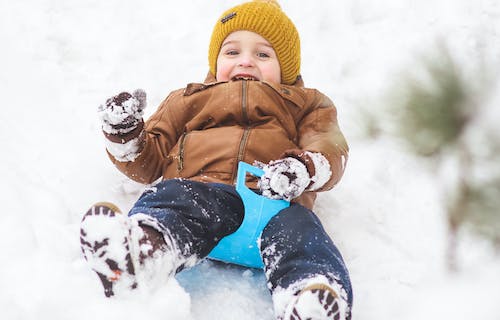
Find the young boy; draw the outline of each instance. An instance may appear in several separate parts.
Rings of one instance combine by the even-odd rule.
[[[311,209],[317,192],[331,189],[341,179],[347,158],[348,147],[337,123],[335,107],[328,98],[316,90],[304,88],[300,75],[300,45],[297,30],[275,1],[261,1],[243,3],[224,12],[214,27],[209,49],[209,73],[204,83],[195,83],[171,93],[146,123],[141,120],[146,98],[143,90],[137,90],[132,94],[124,92],[111,98],[99,109],[109,156],[118,169],[132,179],[147,184],[162,180],[145,191],[126,217],[111,203],[97,203],[84,215],[81,227],[81,242],[84,255],[102,282],[106,297],[142,286],[161,285],[178,271],[194,265],[206,257],[222,238],[236,231],[243,220],[244,210],[242,201],[234,187],[238,162],[260,163],[265,172],[259,182],[248,182],[268,198],[292,200],[291,206],[279,212],[264,229],[259,239],[259,248],[278,319],[351,319],[352,292],[348,272],[339,252]]]

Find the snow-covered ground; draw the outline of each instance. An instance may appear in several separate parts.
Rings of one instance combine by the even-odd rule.
[[[96,107],[110,95],[140,87],[148,92],[148,116],[169,92],[190,82],[202,81],[207,71],[207,48],[212,27],[221,12],[240,1],[90,0],[0,0],[0,88],[2,105],[0,131],[0,193],[2,200],[0,219],[0,319],[56,319],[273,319],[271,301],[260,272],[236,268],[220,268],[210,261],[188,271],[153,295],[138,293],[127,299],[105,299],[97,279],[84,262],[79,247],[79,224],[82,214],[96,201],[111,200],[127,211],[140,193],[142,187],[125,179],[107,159],[96,114]],[[469,236],[463,236],[459,250],[460,271],[454,275],[447,272],[444,259],[446,228],[434,177],[400,146],[389,138],[370,141],[361,137],[360,108],[378,108],[384,105],[383,95],[397,80],[399,71],[413,68],[416,55],[431,49],[437,38],[445,39],[466,68],[483,51],[490,58],[500,53],[500,8],[497,0],[337,0],[282,1],[282,6],[296,24],[302,37],[303,75],[307,86],[318,88],[332,98],[338,107],[340,124],[352,148],[347,171],[340,186],[318,198],[317,212],[342,252],[350,269],[354,290],[354,320],[396,319],[500,319],[500,262],[487,243]]]

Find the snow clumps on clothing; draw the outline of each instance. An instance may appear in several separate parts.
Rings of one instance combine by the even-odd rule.
[[[338,281],[335,280],[331,281],[327,279],[324,275],[316,275],[309,278],[298,281],[287,288],[277,288],[273,291],[272,296],[275,312],[278,317],[282,316],[290,312],[289,308],[295,308],[300,315],[317,316],[313,319],[323,319],[321,312],[318,312],[318,305],[312,296],[311,299],[305,299],[302,301],[297,301],[302,289],[309,287],[312,285],[324,285],[332,289],[337,295],[339,297],[338,302],[340,319],[346,319],[350,312],[349,306],[347,300],[347,294]],[[330,275],[331,278],[335,279],[334,275]],[[328,319],[326,316],[324,319]]]
[[[332,174],[330,165],[328,161],[321,153],[313,152],[306,151],[305,154],[309,156],[312,160],[314,164],[315,172],[314,177],[313,175],[310,179],[313,184],[309,186],[308,190],[313,191],[320,189],[330,178]]]
[[[273,161],[263,167],[264,173],[261,178],[259,184],[263,195],[272,199],[284,199],[288,201],[301,195],[310,183],[310,176],[306,167],[301,161],[291,157],[286,158]]]
[[[161,230],[167,249],[153,252],[151,256],[152,244],[142,241],[145,235],[140,225],[147,225],[158,229],[158,223],[151,217],[140,214],[129,217],[123,214],[107,215],[97,213],[86,216],[81,224],[82,234],[82,243],[88,244],[82,247],[85,256],[92,269],[98,273],[113,281],[112,290],[112,295],[119,296],[125,296],[130,293],[132,289],[151,291],[157,290],[167,283],[180,265],[194,265],[197,261],[189,261],[181,255],[172,237],[167,235],[166,230]]]
[[[145,91],[141,89],[137,89],[131,94],[124,92],[107,100],[104,105],[99,106],[98,110],[98,114],[101,120],[103,127],[102,126],[103,131],[109,134],[125,134],[135,129],[142,120],[144,110],[146,106],[146,95]]]
[[[292,157],[288,157],[281,159],[272,161],[266,165],[261,165],[264,173],[260,180],[259,185],[264,196],[273,199],[284,199],[288,201],[301,195],[306,190],[311,191],[315,191],[319,189],[327,183],[332,174],[328,160],[320,153],[305,151],[303,155],[312,161],[314,175],[312,176],[307,167],[302,161]]]
[[[142,147],[143,143],[143,139],[142,135],[137,138],[135,138],[125,143],[117,143],[113,142],[108,139],[105,139],[105,145],[107,150],[117,161],[121,162],[125,162],[134,161],[140,154]]]

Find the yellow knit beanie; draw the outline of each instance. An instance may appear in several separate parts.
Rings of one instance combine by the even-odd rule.
[[[215,77],[217,58],[222,44],[224,40],[230,33],[240,30],[245,30],[254,32],[260,35],[267,40],[271,44],[277,55],[280,64],[281,72],[281,81],[285,84],[293,84],[296,80],[300,73],[300,41],[298,33],[294,25],[281,9],[276,0],[254,0],[234,7],[224,12],[216,23],[212,35],[209,48],[209,63],[210,71]]]

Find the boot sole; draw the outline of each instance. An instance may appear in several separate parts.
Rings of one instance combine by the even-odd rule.
[[[127,224],[126,219],[116,205],[106,202],[100,202],[91,207],[83,217],[81,224],[80,235],[81,248],[84,256],[98,276],[103,286],[105,296],[110,297],[115,295],[117,291],[134,289],[138,286],[135,277],[135,269],[131,259],[130,248],[130,228]]]

